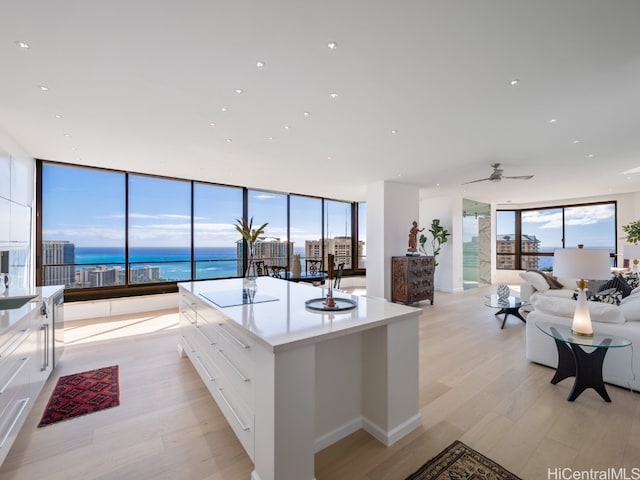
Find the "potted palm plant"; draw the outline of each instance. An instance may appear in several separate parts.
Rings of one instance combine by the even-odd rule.
[[[255,280],[257,275],[254,261],[255,245],[261,235],[262,236],[268,223],[263,224],[257,228],[253,228],[253,216],[247,223],[246,218],[238,219],[235,221],[237,222],[234,226],[244,240],[247,247],[247,266],[243,276],[250,280]]]

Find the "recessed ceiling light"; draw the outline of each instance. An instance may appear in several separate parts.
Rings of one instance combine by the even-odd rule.
[[[393,129],[392,131],[391,129],[391,134],[397,134],[397,130]]]
[[[285,125],[284,128],[285,130],[289,130],[290,128],[290,126],[289,125]]]
[[[332,158],[333,157],[329,156],[328,155],[327,160],[332,160]]]
[[[310,116],[310,112],[306,111],[304,113],[303,111],[303,115],[304,117],[308,117]]]
[[[239,88],[238,88],[234,90],[236,94],[242,94],[243,92],[243,90]]]
[[[571,143],[576,144],[580,143],[580,140],[576,139]]]
[[[520,83],[520,80],[516,78],[516,79],[511,80],[509,83],[510,86],[514,86]]]
[[[23,49],[30,49],[31,47],[30,45],[24,42],[20,41],[15,41],[14,43],[18,46]]]
[[[589,154],[588,153],[587,158],[593,158],[596,156],[593,154]]]
[[[47,91],[50,89],[47,86],[43,85],[39,85],[38,88],[43,91]]]
[[[267,138],[268,141],[272,141],[274,138],[275,137],[271,137],[271,136]]]
[[[216,125],[216,123],[214,122],[210,122],[210,124],[208,125],[215,127]]]
[[[265,65],[266,64],[262,61],[257,61],[256,63],[256,67],[259,68],[263,68]]]
[[[75,152],[76,150],[77,152],[77,147],[71,147],[71,150]]]
[[[227,138],[226,141],[228,143],[232,143],[232,139],[231,138]]]
[[[327,43],[327,46],[328,48],[333,50],[337,48],[337,42],[333,41],[331,41]]]
[[[441,185],[438,183],[437,182],[436,187],[439,187]]]
[[[338,93],[332,92],[334,93],[331,93],[329,94],[330,98],[334,99],[338,97],[339,96]]]
[[[227,112],[228,110],[228,108],[226,107],[221,107],[221,111],[223,112]]]
[[[63,117],[63,116],[59,114],[55,114],[54,117],[54,118],[58,119],[62,119]]]
[[[71,136],[69,133],[64,133],[64,137],[68,137],[67,138]]]
[[[552,124],[557,122],[557,119],[556,118],[552,118],[548,120],[548,123]]]

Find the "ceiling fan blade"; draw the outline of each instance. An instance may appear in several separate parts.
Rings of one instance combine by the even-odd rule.
[[[521,179],[526,180],[530,179],[534,177],[534,175],[526,175],[524,176],[504,176],[501,178],[508,179]]]
[[[492,180],[489,178],[483,178],[485,179],[480,179],[463,183],[462,185],[474,183],[485,181]]]

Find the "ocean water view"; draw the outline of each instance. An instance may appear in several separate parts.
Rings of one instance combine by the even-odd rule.
[[[191,280],[191,252],[190,247],[129,247],[129,262],[133,268],[138,267],[159,267],[161,280]],[[239,275],[239,261],[236,254],[236,246],[230,247],[201,247],[195,249],[196,272],[194,278],[198,279],[231,277]],[[121,247],[75,247],[75,258],[76,268],[80,268],[92,266],[124,266],[125,258],[125,249]],[[304,255],[304,247],[294,249],[294,253]]]

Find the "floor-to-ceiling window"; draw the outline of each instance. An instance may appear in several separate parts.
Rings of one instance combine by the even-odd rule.
[[[352,234],[351,211],[351,203],[327,200],[325,202],[325,216],[324,223],[325,229],[324,233],[325,237],[324,254],[324,265],[326,265],[328,254],[333,254],[335,266],[344,262],[344,269],[352,269]]]
[[[129,174],[128,179],[128,249],[129,283],[133,284],[188,280],[192,278],[191,249],[191,182],[143,175]]]
[[[322,199],[295,195],[290,195],[290,237],[293,244],[293,253],[300,255],[302,272],[307,271],[307,260],[322,259],[321,245],[322,239]]]
[[[182,281],[243,276],[245,261],[244,245],[233,225],[241,217],[253,218],[255,226],[268,223],[265,233],[257,244],[256,257],[271,267],[290,268],[293,253],[321,260],[326,270],[326,257],[330,252],[336,256],[336,265],[344,261],[346,274],[354,272],[352,264],[363,256],[363,239],[354,245],[360,225],[353,225],[353,220],[366,205],[355,203],[208,183],[50,162],[38,161],[38,205],[41,212],[36,231],[38,241],[36,266],[39,285],[65,284],[69,299],[86,299],[133,294],[175,291],[175,282]]]
[[[263,260],[269,267],[277,267],[288,268],[289,257],[288,222],[288,202],[286,194],[254,190],[248,190],[248,218],[253,220],[254,227],[268,223],[263,236],[258,241],[255,246],[255,260]],[[242,249],[242,241],[237,244]]]
[[[42,184],[41,193],[41,281],[43,285],[64,285],[69,288],[106,287],[126,284],[126,177],[126,173],[45,163],[41,171]]]
[[[535,269],[551,271],[553,267],[553,253],[556,248],[575,247],[579,244],[589,247],[607,248],[610,252],[612,264],[615,264],[616,242],[616,202],[611,202],[581,205],[559,206],[518,210],[502,210],[497,212],[496,247],[496,265],[498,269]]]
[[[366,202],[358,202],[358,221],[357,244],[356,243],[357,251],[357,268],[362,269],[366,269]]]
[[[195,275],[195,279],[210,279],[232,277],[242,271],[242,257],[237,254],[238,234],[233,226],[243,215],[243,188],[208,184],[198,182],[194,182],[193,203],[193,230]]]

